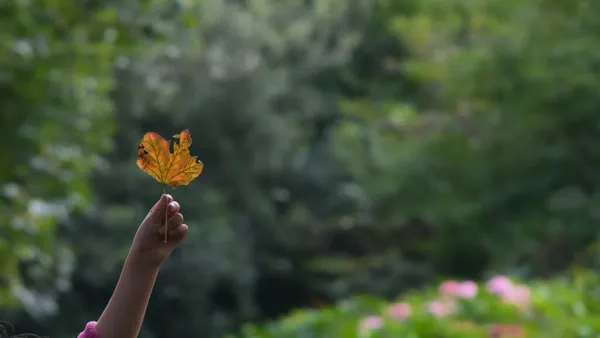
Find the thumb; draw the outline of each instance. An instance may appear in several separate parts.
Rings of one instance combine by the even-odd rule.
[[[150,211],[146,219],[155,222],[163,222],[165,217],[166,209],[168,204],[173,201],[172,195],[167,194],[163,194]]]

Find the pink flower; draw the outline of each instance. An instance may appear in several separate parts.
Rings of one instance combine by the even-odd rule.
[[[378,316],[369,316],[362,319],[359,324],[359,328],[361,332],[369,332],[375,330],[376,330],[382,327],[384,322],[382,318]]]
[[[464,281],[458,285],[458,287],[456,291],[456,295],[463,298],[473,298],[477,295],[478,289],[478,287],[476,283],[472,281]]]
[[[427,307],[428,311],[436,317],[440,318],[445,317],[449,315],[454,312],[455,308],[453,303],[448,301],[435,301],[428,303]]]
[[[491,338],[511,337],[524,337],[524,331],[522,327],[518,325],[502,324],[494,324],[490,326],[489,334]]]
[[[402,302],[400,303],[396,303],[389,306],[388,311],[389,315],[393,318],[397,320],[403,320],[410,316],[412,312],[411,306],[407,303]]]
[[[488,281],[488,282],[486,286],[487,290],[491,293],[500,295],[504,294],[509,291],[513,288],[513,283],[507,277],[503,276],[497,276]]]
[[[487,288],[489,292],[498,295],[503,301],[516,306],[522,310],[526,310],[529,306],[531,302],[531,292],[527,286],[513,284],[507,277],[501,276],[496,276],[487,282]]]
[[[444,296],[456,296],[464,298],[471,298],[475,297],[478,291],[478,285],[472,281],[457,282],[453,280],[449,280],[442,283],[439,288],[440,293]]]
[[[502,299],[506,302],[512,304],[516,306],[522,310],[526,310],[529,306],[531,302],[531,293],[528,287],[521,285],[517,285],[512,288],[502,295]]]
[[[457,281],[451,280],[447,280],[442,283],[439,288],[439,292],[443,295],[456,295],[457,291],[459,287],[459,283]]]

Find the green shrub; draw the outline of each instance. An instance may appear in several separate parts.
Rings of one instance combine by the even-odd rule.
[[[305,338],[328,337],[395,337],[418,338],[437,337],[441,338],[460,337],[597,337],[600,333],[600,278],[595,273],[579,270],[566,276],[547,281],[539,281],[526,285],[499,275],[480,284],[469,281],[445,281],[435,289],[430,288],[406,294],[392,303],[366,296],[356,297],[331,308],[299,310],[280,320],[263,326],[246,326],[243,330],[243,336],[249,338],[281,338],[292,337]]]

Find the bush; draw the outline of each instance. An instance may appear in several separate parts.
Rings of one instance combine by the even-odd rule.
[[[600,333],[600,278],[594,272],[577,270],[567,276],[548,281],[538,281],[527,285],[503,276],[497,276],[480,284],[470,281],[444,281],[435,289],[426,289],[403,295],[397,302],[390,303],[370,297],[364,296],[345,301],[334,307],[317,310],[299,310],[280,320],[262,327],[248,326],[243,329],[243,336],[248,338],[323,337],[442,337],[446,338],[455,337],[597,337]]]

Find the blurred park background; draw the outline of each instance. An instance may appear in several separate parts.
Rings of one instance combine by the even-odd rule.
[[[194,142],[190,150],[206,164],[202,175],[188,186],[170,192],[180,203],[191,233],[162,269],[140,337],[354,337],[361,332],[357,320],[405,297],[421,302],[445,279],[482,281],[501,274],[531,286],[533,300],[527,313],[491,313],[485,296],[460,320],[477,326],[498,323],[551,329],[555,337],[597,337],[600,333],[600,283],[595,272],[599,264],[600,175],[600,2],[592,0],[186,0],[177,1],[9,0],[0,3],[0,319],[12,323],[16,333],[30,332],[55,338],[75,337],[87,321],[96,319],[108,301],[138,223],[160,195],[161,186],[135,166],[136,145],[147,130],[167,137],[189,128]],[[382,337],[451,337],[426,331],[434,326],[415,306],[411,334],[380,333]]]

